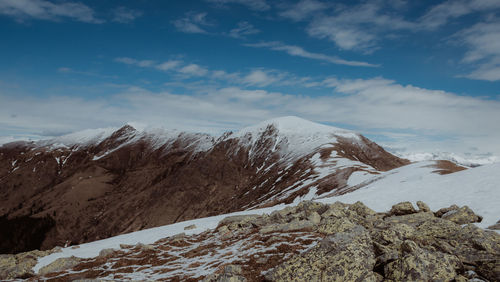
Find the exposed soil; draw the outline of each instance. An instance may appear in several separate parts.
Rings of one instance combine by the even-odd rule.
[[[125,233],[191,219],[227,213],[253,207],[259,207],[291,202],[295,197],[307,194],[314,187],[318,189],[318,194],[327,193],[344,187],[351,173],[364,167],[336,169],[334,161],[324,165],[332,167],[331,174],[308,185],[300,186],[307,179],[312,179],[318,175],[310,159],[315,153],[321,153],[321,159],[328,160],[329,152],[320,152],[319,148],[291,161],[284,161],[274,147],[278,136],[277,130],[271,125],[252,147],[245,146],[238,138],[222,138],[214,142],[210,150],[200,151],[193,144],[208,139],[206,135],[181,133],[176,139],[159,146],[153,140],[143,139],[128,143],[135,130],[127,125],[100,143],[80,147],[60,148],[41,147],[29,142],[12,143],[0,147],[0,214],[9,222],[18,218],[52,218],[54,222],[45,223],[35,232],[37,240],[20,237],[28,243],[8,241],[3,245],[3,252],[17,252],[31,248],[49,249],[53,247],[89,242]],[[365,164],[373,170],[386,170],[407,164],[406,160],[397,158],[366,138],[354,141],[337,137],[338,143],[331,144],[330,154],[334,150],[337,155]],[[21,225],[12,225],[12,234],[20,234],[24,232]]]

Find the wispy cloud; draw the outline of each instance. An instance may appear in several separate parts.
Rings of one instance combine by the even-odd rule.
[[[476,24],[458,33],[454,37],[456,38],[469,49],[465,54],[462,62],[475,68],[471,73],[462,76],[472,79],[492,81],[500,81],[500,21],[496,21],[492,22],[485,22]]]
[[[256,34],[260,32],[260,30],[256,29],[254,26],[247,22],[243,21],[238,23],[237,27],[233,28],[229,33],[228,35],[231,37],[236,38],[244,38],[248,35]]]
[[[223,6],[229,4],[239,4],[244,5],[253,10],[258,11],[265,11],[270,9],[272,7],[265,1],[267,0],[207,0],[205,1],[213,3],[219,6]]]
[[[406,5],[404,1],[361,1],[361,3],[350,5],[314,0],[302,0],[293,4],[284,4],[280,6],[281,10],[277,15],[293,21],[308,21],[306,32],[310,36],[331,41],[342,50],[352,50],[370,53],[378,49],[381,41],[386,38],[393,37],[405,32],[430,32],[447,24],[453,20],[474,13],[488,13],[500,9],[500,2],[493,0],[478,0],[474,1],[462,0],[449,0],[433,6],[419,17],[410,19],[405,18],[405,9]]]
[[[244,46],[254,47],[259,48],[266,48],[277,51],[282,51],[292,56],[295,56],[318,60],[329,63],[335,64],[352,66],[373,67],[378,67],[379,65],[363,62],[346,60],[338,57],[319,53],[315,53],[304,50],[302,47],[291,45],[287,45],[280,42],[275,41],[273,42],[264,42],[253,44],[244,44]]]
[[[430,29],[434,29],[442,26],[449,22],[452,19],[458,18],[466,15],[478,12],[488,12],[494,9],[500,8],[500,1],[492,0],[476,0],[472,1],[466,0],[449,0],[435,6],[434,6],[419,19],[420,25],[424,28]]]
[[[175,69],[176,68],[182,64],[182,61],[176,60],[168,60],[170,61],[166,61],[155,66],[158,70],[166,71]]]
[[[397,14],[391,13],[394,9],[388,4],[381,1],[373,1],[351,6],[341,7],[334,10],[333,15],[330,14],[316,17],[312,20],[307,28],[307,32],[310,36],[318,38],[327,39],[333,42],[340,48],[346,50],[356,50],[366,52],[371,52],[377,49],[377,42],[388,32],[402,30],[412,30],[416,28],[417,24],[408,21]]]
[[[115,9],[114,9],[112,13],[113,13],[113,21],[121,23],[128,23],[132,22],[143,15],[142,11],[135,10],[124,7],[119,7]]]
[[[272,74],[263,70],[254,70],[248,74],[244,77],[243,77],[242,81],[244,84],[262,86],[266,86],[276,82],[280,80],[280,77]]]
[[[325,10],[329,6],[325,3],[319,1],[313,0],[302,0],[292,5],[286,5],[285,7],[279,14],[281,17],[288,18],[295,21],[299,21],[308,18],[313,15]]]
[[[187,63],[177,60],[171,60],[160,63],[153,60],[142,60],[126,57],[114,58],[115,62],[121,63],[132,66],[143,68],[155,69],[161,71],[168,71],[178,75],[175,78],[179,80],[195,78],[200,82],[219,81],[229,85],[252,86],[259,86],[259,87],[272,85],[281,86],[300,85],[304,87],[314,87],[320,85],[319,82],[314,82],[308,77],[298,77],[287,72],[263,68],[255,68],[243,73],[239,72],[227,72],[223,70],[213,70],[201,65],[193,63]]]
[[[0,0],[0,14],[7,15],[13,17],[19,21],[23,21],[27,19],[33,19],[57,21],[66,18],[77,21],[96,24],[103,23],[104,21],[95,17],[95,13],[93,9],[81,3],[73,2],[54,2],[43,0]]]
[[[132,58],[126,57],[118,57],[120,58],[116,58],[115,61],[121,63],[129,65],[132,65],[140,67],[151,67],[155,65],[156,64],[155,61],[151,60],[137,60]]]
[[[203,28],[214,25],[212,23],[208,22],[207,17],[207,13],[205,12],[197,13],[193,12],[189,12],[182,18],[172,21],[177,30],[182,32],[189,33],[209,33]]]
[[[179,69],[179,72],[190,76],[204,76],[208,74],[210,72],[205,68],[196,64],[189,64]]]

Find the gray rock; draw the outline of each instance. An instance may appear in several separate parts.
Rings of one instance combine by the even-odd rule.
[[[356,212],[359,216],[364,217],[377,214],[376,213],[376,212],[369,208],[361,202],[359,201],[358,201],[347,208],[350,210]]]
[[[403,256],[391,263],[387,264],[384,268],[385,278],[394,280],[395,281],[451,281],[459,274],[455,271],[461,268],[461,264],[458,257],[438,252],[431,252],[421,249],[415,242],[407,240],[401,246]]]
[[[224,273],[233,274],[238,274],[236,275],[242,274],[242,267],[239,265],[226,265],[224,268]]]
[[[441,216],[448,212],[452,210],[457,210],[460,208],[456,205],[451,205],[451,206],[446,208],[442,208],[437,211],[434,213],[436,217],[443,217]]]
[[[319,224],[321,220],[321,216],[315,211],[313,212],[309,215],[308,220],[312,222],[314,224]]]
[[[115,250],[111,248],[106,248],[108,249],[103,249],[99,252],[99,256],[104,257],[106,257],[113,254],[114,252],[115,254]]]
[[[449,220],[454,222],[458,224],[465,224],[470,223],[479,222],[483,219],[482,218],[474,213],[468,206],[464,206],[458,209],[452,210],[451,210],[442,215],[441,218]]]
[[[288,223],[278,224],[274,224],[265,226],[260,229],[260,233],[264,234],[274,232],[280,231],[281,232],[291,231],[304,230],[311,230],[315,227],[313,222],[312,222],[308,220],[297,220],[299,221],[295,221]]]
[[[44,275],[53,272],[57,272],[65,270],[73,267],[77,265],[81,262],[81,259],[73,256],[71,257],[59,258],[53,262],[41,268],[38,273],[41,275]]]
[[[498,221],[493,225],[489,226],[488,229],[493,230],[500,230],[500,220]]]
[[[428,205],[421,201],[417,201],[417,204],[416,202],[418,209],[419,207],[419,212],[429,212],[431,211]]]
[[[375,264],[372,242],[368,233],[363,227],[358,225],[347,232],[343,232],[328,236],[323,239],[320,244],[303,254],[296,256],[280,265],[275,268],[266,274],[266,279],[273,281],[373,281],[377,281],[377,277],[372,270]]]
[[[397,216],[402,215],[413,214],[417,212],[411,202],[402,202],[395,205],[393,205],[389,213],[391,215],[395,215]]]
[[[260,215],[252,214],[248,215],[242,215],[230,216],[223,219],[219,222],[219,226],[228,226],[229,229],[232,230],[244,228],[248,228],[252,227],[251,221],[256,219],[260,217]]]
[[[196,226],[197,225],[194,224],[184,227],[184,230],[191,230],[196,228]]]

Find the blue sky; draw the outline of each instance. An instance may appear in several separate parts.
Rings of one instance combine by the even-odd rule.
[[[452,1],[322,1],[312,0],[290,1],[254,0],[151,1],[112,1],[0,0],[0,140],[42,136],[53,136],[87,128],[119,126],[127,122],[172,128],[216,133],[230,129],[235,129],[277,116],[294,115],[315,121],[357,130],[389,147],[412,151],[452,151],[475,154],[500,154],[498,142],[500,135],[500,0]]]

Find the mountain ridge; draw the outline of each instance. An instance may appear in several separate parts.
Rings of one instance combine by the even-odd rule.
[[[23,217],[39,219],[51,217],[55,223],[45,235],[39,248],[45,249],[60,245],[88,242],[124,233],[191,219],[283,203],[291,203],[314,198],[326,193],[332,193],[348,186],[349,177],[355,172],[366,177],[407,164],[406,160],[393,156],[375,143],[360,135],[346,130],[315,124],[292,116],[265,122],[233,134],[225,134],[218,138],[209,135],[162,130],[139,130],[127,125],[113,132],[93,131],[97,135],[81,137],[85,142],[75,143],[74,138],[82,135],[76,134],[56,139],[52,142],[25,142],[11,143],[0,147],[0,215],[12,220]]]

